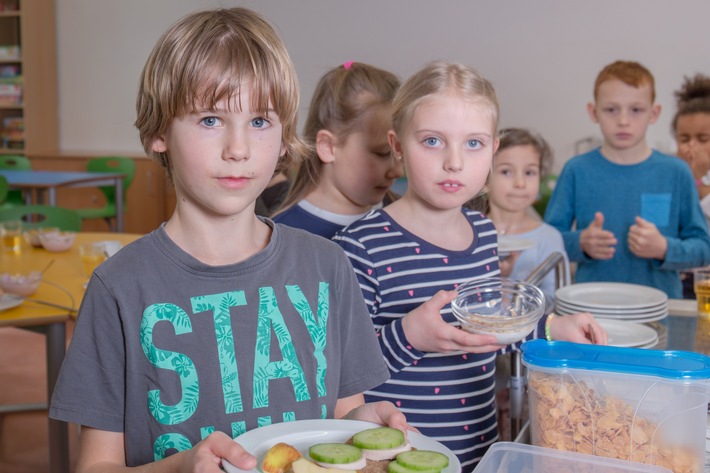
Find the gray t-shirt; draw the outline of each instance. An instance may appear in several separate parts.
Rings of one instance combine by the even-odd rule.
[[[257,427],[286,421],[332,417],[336,401],[382,384],[389,376],[361,292],[347,257],[335,243],[301,230],[275,224],[269,246],[242,263],[216,267],[201,263],[172,243],[162,227],[122,249],[98,268],[89,284],[81,306],[75,331],[52,398],[49,417],[105,430],[125,433],[126,465],[141,465],[189,448],[216,429],[235,436]]]

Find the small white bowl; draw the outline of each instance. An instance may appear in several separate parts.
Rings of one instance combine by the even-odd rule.
[[[4,273],[0,274],[0,287],[4,292],[17,295],[23,297],[29,297],[35,293],[40,284],[42,276],[41,272],[34,271],[27,274],[16,274]]]
[[[59,252],[68,251],[72,246],[76,237],[76,232],[70,232],[52,231],[50,232],[39,232],[39,239],[41,244],[47,251],[54,252]]]

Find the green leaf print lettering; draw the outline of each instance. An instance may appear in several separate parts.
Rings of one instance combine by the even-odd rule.
[[[177,452],[188,450],[193,447],[190,442],[184,435],[175,433],[170,433],[168,434],[164,434],[157,438],[154,443],[154,460],[157,461],[164,459],[170,450],[174,450]]]
[[[181,397],[177,404],[171,406],[163,403],[160,398],[160,391],[156,389],[148,391],[148,403],[150,412],[158,422],[168,425],[174,425],[185,421],[195,412],[199,399],[199,381],[193,361],[185,354],[159,349],[153,343],[153,331],[156,324],[162,322],[170,323],[173,327],[176,335],[192,332],[191,322],[185,311],[171,304],[153,304],[144,311],[140,327],[140,339],[145,356],[154,366],[175,372],[180,379]]]
[[[263,286],[259,291],[260,298],[255,351],[254,370],[254,408],[267,407],[269,403],[269,380],[289,377],[293,385],[295,397],[298,402],[310,399],[305,375],[297,356],[291,335],[280,311],[273,288]],[[271,361],[271,345],[272,333],[276,336],[281,354],[281,361]]]
[[[316,319],[306,298],[301,290],[299,286],[287,286],[286,288],[292,303],[301,316],[305,323],[314,346],[314,356],[317,362],[317,373],[316,373],[318,393],[319,397],[326,396],[325,380],[327,371],[327,361],[324,352],[326,346],[327,334],[327,327],[329,312],[329,284],[322,281],[319,285],[318,301],[317,305],[318,309],[318,317]]]
[[[238,368],[235,351],[233,331],[230,310],[233,307],[246,305],[246,298],[243,291],[233,291],[219,294],[191,297],[192,310],[196,313],[205,310],[212,312],[220,366],[224,401],[226,413],[243,412],[243,404],[239,382]]]

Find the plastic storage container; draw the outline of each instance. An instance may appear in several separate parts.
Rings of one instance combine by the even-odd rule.
[[[647,465],[621,460],[589,455],[509,442],[499,442],[491,446],[474,470],[474,473],[516,473],[520,472],[531,473],[670,473],[667,468],[651,465]]]
[[[676,473],[702,473],[704,461],[708,403],[710,399],[710,358],[697,353],[626,348],[533,340],[522,345],[522,362],[527,368],[531,439],[532,445],[662,466]]]

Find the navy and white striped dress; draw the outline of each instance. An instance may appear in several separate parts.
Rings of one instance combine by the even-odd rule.
[[[457,454],[464,472],[471,472],[489,446],[498,439],[495,399],[495,360],[497,353],[469,354],[458,352],[447,354],[422,352],[410,346],[403,332],[401,318],[430,298],[439,290],[451,290],[469,279],[499,276],[496,230],[490,220],[477,211],[463,210],[474,231],[474,242],[464,251],[446,250],[424,241],[397,224],[385,211],[380,209],[373,211],[336,234],[334,240],[341,245],[351,260],[376,329],[381,347],[392,377],[383,385],[365,393],[367,401],[387,400],[395,404],[406,414],[408,421],[425,435],[441,442]],[[441,312],[447,323],[458,324],[448,305]]]

